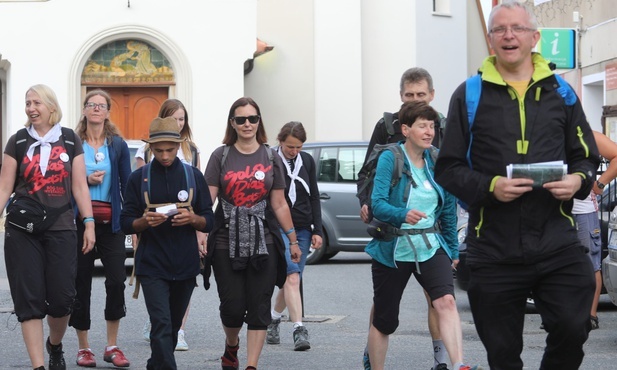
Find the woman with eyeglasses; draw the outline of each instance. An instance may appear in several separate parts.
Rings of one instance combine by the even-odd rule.
[[[79,347],[76,360],[77,365],[85,367],[96,367],[95,355],[90,346],[88,335],[91,325],[91,302],[92,280],[95,259],[99,257],[104,267],[106,298],[104,313],[107,332],[107,342],[103,354],[103,360],[117,367],[127,367],[131,364],[117,345],[117,341],[120,319],[126,316],[126,310],[124,297],[126,274],[125,262],[126,258],[125,243],[125,234],[121,231],[120,220],[122,197],[131,171],[129,150],[118,129],[110,120],[111,99],[107,92],[100,90],[93,90],[86,95],[81,119],[76,129],[76,133],[82,141],[89,190],[92,201],[96,238],[95,250],[85,254],[79,253],[76,283],[77,294],[75,308],[68,324],[76,329]],[[76,224],[79,236],[83,234],[85,228],[80,221],[84,215],[78,215]]]
[[[205,178],[210,190],[212,199],[218,198],[214,227],[208,238],[207,262],[204,280],[207,289],[211,264],[215,277],[220,302],[220,315],[225,335],[225,351],[221,358],[223,370],[239,370],[238,351],[240,344],[239,333],[245,321],[247,325],[247,369],[256,369],[266,335],[266,330],[272,319],[270,314],[271,300],[275,284],[281,289],[286,279],[285,249],[279,230],[279,224],[289,240],[292,261],[298,264],[301,255],[289,208],[285,199],[285,168],[279,156],[266,145],[267,139],[259,107],[253,99],[244,97],[234,101],[229,111],[223,145],[212,152],[205,173]]]
[[[50,356],[48,370],[66,370],[62,342],[75,300],[75,276],[77,265],[77,256],[91,251],[95,243],[95,229],[91,219],[92,212],[86,177],[86,171],[82,146],[73,130],[65,128],[60,124],[62,112],[56,96],[52,89],[45,85],[34,85],[27,90],[25,97],[26,126],[10,137],[6,145],[0,177],[0,204],[6,204],[11,192],[15,194],[7,210],[4,238],[4,252],[7,274],[16,316],[21,326],[21,333],[34,370],[44,370],[44,347]],[[51,224],[37,230],[34,226],[39,225],[40,217],[29,217],[21,211],[43,208],[48,212]],[[72,199],[86,219],[77,222],[86,231],[81,233],[83,239],[77,239]],[[48,336],[45,343],[43,321],[44,317],[49,325]],[[14,351],[20,346],[14,345],[9,349]]]
[[[183,103],[177,99],[168,99],[160,106],[158,118],[174,117],[180,129],[181,138],[185,140],[180,145],[180,150],[177,151],[177,157],[183,162],[191,165],[200,169],[200,151],[196,145],[192,140],[192,132],[189,123],[189,119],[188,112]],[[190,308],[190,303],[182,320],[181,328],[178,333],[178,338],[175,351],[187,351],[189,347],[185,337],[185,326],[187,321]],[[145,144],[139,148],[135,156],[137,169],[141,167],[151,160],[153,156],[148,144]],[[143,337],[146,341],[150,341],[151,322],[147,320],[144,325],[142,332]],[[206,240],[205,234],[197,231],[198,240],[198,244],[205,246]],[[132,238],[137,244],[137,237]]]

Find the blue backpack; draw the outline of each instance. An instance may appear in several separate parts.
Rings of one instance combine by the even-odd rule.
[[[482,86],[481,74],[477,74],[467,79],[466,84],[466,103],[469,126],[469,142],[466,157],[469,167],[473,169],[472,161],[470,156],[471,148],[473,141],[473,134],[472,129],[481,94]],[[570,86],[560,75],[554,74],[555,77],[559,85],[557,91],[563,98],[566,105],[571,106],[575,104],[577,100],[576,94]],[[467,205],[460,201],[458,203],[467,211]]]

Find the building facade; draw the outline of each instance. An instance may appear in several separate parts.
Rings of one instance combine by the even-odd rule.
[[[534,1],[526,0],[533,7],[540,27],[574,29],[576,34],[574,49],[576,56],[574,68],[558,70],[564,77],[576,90],[582,102],[588,121],[593,129],[604,133],[614,141],[617,141],[617,44],[610,35],[617,34],[617,7],[614,0],[551,0],[543,2],[534,6]]]
[[[400,105],[399,80],[403,71],[412,66],[425,67],[434,77],[436,96],[434,106],[445,114],[451,93],[477,66],[468,67],[470,49],[478,60],[487,54],[481,27],[469,25],[469,11],[478,19],[476,1],[344,0],[272,0],[178,1],[147,0],[100,1],[68,0],[28,1],[0,0],[0,117],[2,124],[0,143],[4,149],[5,141],[25,123],[24,98],[27,87],[41,83],[48,85],[57,93],[64,114],[62,125],[74,128],[80,118],[83,98],[89,90],[99,87],[109,91],[113,97],[112,118],[129,140],[147,137],[147,126],[156,113],[161,102],[168,97],[180,99],[187,107],[195,141],[201,149],[203,168],[210,152],[222,141],[229,105],[240,96],[251,96],[260,104],[270,143],[274,144],[279,127],[291,120],[304,121],[311,141],[357,140],[369,138],[374,124],[384,111],[397,111]],[[256,58],[257,37],[274,48]],[[480,34],[470,38],[470,30]]]

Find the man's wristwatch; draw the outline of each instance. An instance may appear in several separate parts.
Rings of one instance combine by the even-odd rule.
[[[601,190],[603,190],[606,185],[601,182],[599,180],[597,181],[596,182],[597,187]]]

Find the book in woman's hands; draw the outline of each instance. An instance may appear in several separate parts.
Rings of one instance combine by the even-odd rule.
[[[506,168],[508,178],[526,178],[534,180],[533,187],[540,187],[545,183],[562,180],[567,173],[567,164],[564,164],[563,161],[555,161],[551,162],[547,162],[527,164],[509,164]]]

